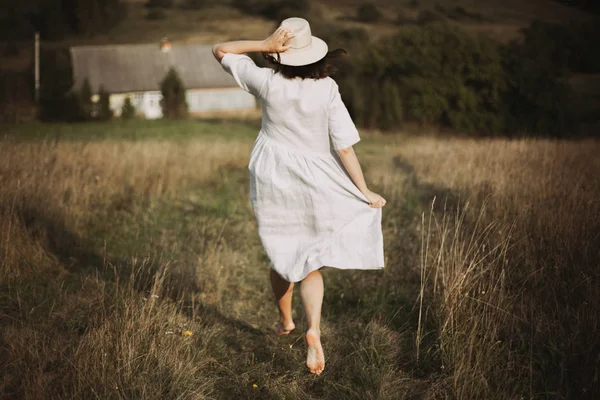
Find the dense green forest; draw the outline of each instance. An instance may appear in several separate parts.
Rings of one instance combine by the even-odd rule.
[[[336,78],[340,84],[342,95],[355,121],[361,126],[386,130],[397,128],[407,121],[448,127],[454,130],[479,135],[543,135],[567,137],[580,135],[580,121],[593,119],[595,115],[583,115],[572,100],[575,95],[566,80],[574,73],[600,73],[600,53],[588,50],[597,47],[600,36],[600,24],[596,19],[588,22],[559,25],[536,21],[522,31],[522,39],[506,43],[500,43],[485,35],[474,36],[442,20],[406,26],[396,34],[374,42],[364,29],[339,29],[317,26],[316,31],[333,46],[347,48],[352,56],[342,61]]]
[[[591,12],[596,14],[600,14],[600,3],[596,0],[555,0],[566,5],[576,7],[581,9],[585,11]]]

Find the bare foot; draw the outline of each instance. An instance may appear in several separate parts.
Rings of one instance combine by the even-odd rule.
[[[285,323],[281,322],[280,322],[278,326],[277,333],[280,336],[284,335],[288,335],[291,331],[295,329],[295,325],[294,322]]]
[[[320,335],[318,331],[314,329],[309,329],[306,334],[305,337],[308,348],[306,364],[312,374],[320,375],[323,371],[325,366],[325,360],[323,351],[322,346],[320,340]]]

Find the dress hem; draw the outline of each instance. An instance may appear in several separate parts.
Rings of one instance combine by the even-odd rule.
[[[310,268],[308,272],[301,277],[293,280],[289,280],[289,281],[274,268],[271,265],[270,269],[277,273],[281,278],[291,283],[298,283],[302,281],[311,273],[317,270],[324,268],[331,268],[341,270],[359,270],[363,271],[378,270],[382,270],[386,268],[384,266],[380,267],[337,267],[333,265],[321,265],[320,267]]]

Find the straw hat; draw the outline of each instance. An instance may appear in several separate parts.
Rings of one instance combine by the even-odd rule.
[[[283,20],[280,26],[286,28],[296,35],[287,42],[291,47],[283,53],[270,53],[281,65],[297,66],[301,66],[314,63],[322,59],[328,53],[328,45],[321,39],[312,35],[308,21],[302,18],[293,17]]]

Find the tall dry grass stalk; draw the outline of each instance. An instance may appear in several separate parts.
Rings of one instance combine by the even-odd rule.
[[[504,398],[561,396],[586,397],[598,391],[600,340],[596,332],[600,324],[600,281],[597,268],[600,257],[600,188],[598,181],[600,162],[596,156],[600,148],[598,142],[560,142],[528,140],[511,141],[499,140],[480,141],[468,140],[436,141],[432,139],[422,139],[402,148],[399,153],[414,166],[421,185],[451,194],[439,208],[434,203],[427,219],[423,219],[421,314],[427,314],[431,328],[436,330],[438,350],[454,396],[458,398]]]

